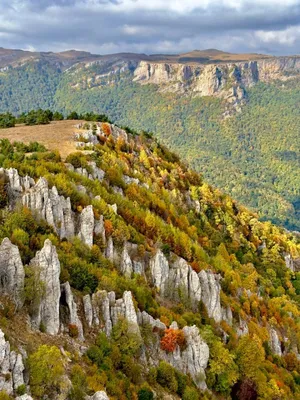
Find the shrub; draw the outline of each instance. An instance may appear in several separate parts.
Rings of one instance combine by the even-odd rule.
[[[172,329],[170,328],[165,330],[164,335],[161,340],[160,344],[162,349],[168,352],[173,352],[176,348],[177,345],[181,347],[182,348],[185,344],[185,339],[183,331],[179,329]]]
[[[69,335],[73,338],[77,338],[79,334],[79,331],[77,325],[73,324],[69,324],[68,327],[69,331]]]
[[[200,398],[199,395],[198,391],[194,388],[190,387],[187,387],[184,392],[183,395],[182,400],[198,400]]]
[[[62,377],[64,373],[64,365],[62,356],[59,350],[56,346],[41,345],[36,352],[35,352],[28,358],[30,377],[30,385],[32,394],[38,398],[42,398],[46,393],[51,399],[51,396],[55,397],[55,393],[57,393],[62,382]]]
[[[154,396],[152,391],[147,387],[142,387],[138,392],[138,400],[150,400],[154,399]]]
[[[27,385],[23,384],[19,386],[18,386],[16,390],[16,394],[19,396],[21,396],[25,394],[26,392],[26,386]]]
[[[172,392],[177,392],[178,386],[178,384],[176,378],[175,370],[171,365],[164,361],[161,361],[157,369],[157,381],[162,387],[166,388]]]
[[[0,391],[0,400],[11,400],[12,398],[4,391]]]

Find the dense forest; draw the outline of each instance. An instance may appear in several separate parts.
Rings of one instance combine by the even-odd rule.
[[[21,395],[29,389],[35,399],[57,398],[82,400],[96,392],[105,390],[111,399],[125,399],[181,398],[185,400],[210,399],[281,399],[300,399],[300,364],[299,359],[300,339],[299,320],[300,274],[284,260],[298,260],[300,255],[299,239],[283,229],[257,219],[256,215],[205,182],[202,176],[188,168],[177,156],[146,133],[138,134],[130,129],[123,130],[106,122],[88,123],[82,134],[93,134],[93,151],[71,153],[63,163],[58,152],[51,152],[36,143],[28,145],[0,140],[0,225],[1,253],[7,244],[20,254],[21,262],[25,267],[24,289],[21,308],[14,307],[15,298],[0,297],[5,307],[0,309],[2,330],[14,349],[21,346],[27,358],[25,367],[29,383],[14,387],[14,393]],[[48,293],[47,283],[40,276],[49,259],[49,268],[59,264],[60,334],[51,336],[49,318],[42,319],[34,331],[28,327],[28,318],[33,319],[39,304]],[[87,324],[81,311],[70,323],[66,316],[68,307],[82,311],[82,299],[101,299],[109,293],[109,298],[98,310],[100,322]],[[208,357],[201,375],[185,369],[184,357],[189,357],[188,365],[198,365],[201,359]],[[123,298],[128,300],[129,292],[132,299],[131,312],[122,317]],[[171,286],[170,292],[158,281],[168,272]],[[67,233],[66,223],[80,227],[78,234]],[[0,264],[1,271],[12,264],[4,257]],[[64,294],[69,283],[73,294],[72,301]],[[112,323],[108,318],[105,306],[113,308]],[[135,313],[149,322],[137,325]],[[84,219],[88,214],[92,219],[92,232]],[[195,281],[202,284],[201,300]],[[48,272],[52,296],[54,282]],[[11,398],[2,391],[0,399]],[[84,332],[84,346],[79,340]],[[62,203],[63,214],[57,213]],[[152,360],[150,349],[156,354]]]
[[[97,64],[86,68],[73,67],[62,75],[52,67],[26,66],[5,72],[0,75],[0,89],[1,107],[0,112],[11,111],[18,113],[31,109],[34,102],[42,107],[61,111],[65,116],[75,109],[79,113],[90,111],[98,113],[107,113],[110,119],[121,125],[130,126],[134,129],[150,131],[164,143],[175,151],[212,184],[230,194],[236,199],[259,213],[262,219],[270,220],[291,230],[299,230],[299,197],[300,193],[299,180],[299,103],[300,97],[299,82],[295,79],[285,83],[259,84],[247,91],[248,102],[241,111],[225,119],[224,112],[229,106],[218,98],[181,96],[171,93],[161,93],[155,85],[140,85],[132,82],[131,72],[102,78],[101,83],[93,79],[104,71]],[[28,85],[32,88],[30,96],[25,94],[29,89]]]

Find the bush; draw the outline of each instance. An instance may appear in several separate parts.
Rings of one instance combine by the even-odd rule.
[[[69,330],[69,335],[73,338],[78,338],[79,332],[77,325],[73,324],[69,324],[68,326]]]
[[[187,387],[184,392],[182,399],[183,400],[199,400],[199,395],[198,391],[194,388],[190,387]]]
[[[176,378],[175,370],[171,365],[164,361],[161,361],[157,369],[157,381],[162,387],[166,388],[172,392],[176,393],[178,388],[178,384]]]
[[[183,331],[179,329],[171,329],[171,328],[165,330],[163,338],[161,340],[160,344],[162,349],[168,352],[173,352],[176,348],[177,345],[181,347],[182,348],[185,344],[185,339]]]
[[[38,398],[42,398],[46,393],[49,398],[54,398],[56,394],[59,390],[64,372],[64,365],[62,356],[59,349],[55,346],[41,345],[36,352],[31,355],[28,360],[30,376],[30,386],[33,395]]]
[[[21,396],[25,394],[26,392],[26,386],[27,385],[23,384],[19,386],[18,386],[16,390],[16,394],[19,396]]]
[[[10,400],[13,398],[11,397],[4,391],[0,391],[0,400]]]
[[[150,400],[154,399],[154,396],[152,391],[147,387],[142,387],[138,392],[138,400]]]

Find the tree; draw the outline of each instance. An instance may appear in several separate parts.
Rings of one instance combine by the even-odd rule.
[[[79,118],[79,117],[76,111],[72,111],[67,117],[66,119],[69,120],[78,120]]]
[[[168,352],[173,352],[176,348],[177,345],[181,347],[183,347],[185,343],[185,339],[183,331],[179,329],[174,329],[168,328],[170,329],[166,329],[160,343],[162,349]]]
[[[259,369],[265,358],[265,352],[260,339],[254,334],[252,338],[248,335],[244,335],[240,340],[236,352],[236,361],[240,371],[242,375],[254,380],[257,376]]]
[[[53,113],[53,120],[55,121],[59,121],[64,119],[64,118],[63,114],[57,111]]]
[[[59,349],[55,346],[41,345],[36,352],[29,356],[30,386],[33,395],[40,399],[48,397],[54,396],[59,390],[64,372],[64,362]]]
[[[157,369],[157,382],[162,386],[168,389],[173,392],[177,392],[178,387],[178,383],[177,383],[175,371],[173,367],[165,361],[161,361]]]

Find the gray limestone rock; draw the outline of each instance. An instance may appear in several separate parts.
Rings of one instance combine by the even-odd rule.
[[[220,276],[215,274],[209,270],[203,270],[198,274],[201,284],[201,298],[203,302],[207,309],[208,314],[210,318],[214,318],[215,322],[220,322],[222,319],[222,311],[220,301],[220,295],[221,287],[219,282],[220,280]]]
[[[92,327],[93,321],[93,309],[91,301],[91,296],[88,294],[83,297],[83,303],[85,318],[87,323],[89,327]]]
[[[93,396],[89,396],[88,399],[91,400],[109,400],[109,398],[106,393],[107,392],[101,391],[96,392]]]
[[[60,238],[70,238],[74,236],[74,217],[72,212],[70,199],[59,196],[55,186],[49,189],[47,180],[44,178],[40,178],[36,184],[24,193],[23,198],[22,197],[23,204],[37,214],[37,216],[45,220],[59,234]]]
[[[9,295],[19,309],[23,304],[23,300],[24,280],[25,274],[18,247],[12,244],[8,238],[4,238],[0,247],[0,293]]]
[[[23,363],[22,356],[14,351],[10,351],[10,344],[5,339],[4,334],[0,328],[0,391],[4,390],[7,394],[12,395],[15,390],[20,386],[24,384],[24,380],[23,373],[25,368]]]
[[[133,272],[133,264],[131,259],[128,253],[126,243],[125,245],[122,252],[121,258],[120,269],[122,274],[127,277],[130,278]]]
[[[154,257],[150,260],[150,269],[153,285],[157,288],[158,288],[160,294],[163,296],[167,293],[167,289],[169,276],[169,265],[168,261],[164,255],[161,250],[158,250]]]
[[[79,217],[78,236],[82,241],[82,242],[86,244],[90,247],[93,245],[94,223],[94,217],[93,208],[91,204],[83,209]]]
[[[279,356],[282,356],[282,352],[281,345],[277,332],[274,328],[270,328],[269,331],[269,344],[271,349],[273,353]]]
[[[69,282],[67,282],[61,285],[61,295],[60,302],[62,307],[62,305],[68,308],[68,312],[66,317],[68,324],[75,325],[76,325],[78,329],[78,339],[82,341],[84,340],[82,323],[79,317],[78,316],[77,307]]]
[[[53,246],[50,240],[46,239],[44,243],[44,247],[39,251],[36,254],[35,258],[31,260],[31,264],[39,275],[39,279],[43,285],[43,295],[39,305],[32,315],[32,324],[34,328],[39,329],[42,323],[43,324],[45,331],[50,334],[54,335],[58,333],[60,325],[59,320],[59,303],[61,294],[59,277],[60,275],[60,262],[59,262],[55,246]]]
[[[105,250],[105,254],[106,258],[108,258],[112,263],[114,260],[114,247],[112,238],[111,235],[108,239],[107,244],[107,246]]]
[[[107,243],[106,242],[106,237],[105,233],[104,220],[102,214],[99,219],[95,219],[94,224],[94,231],[95,235],[98,235],[102,237],[103,244]]]

